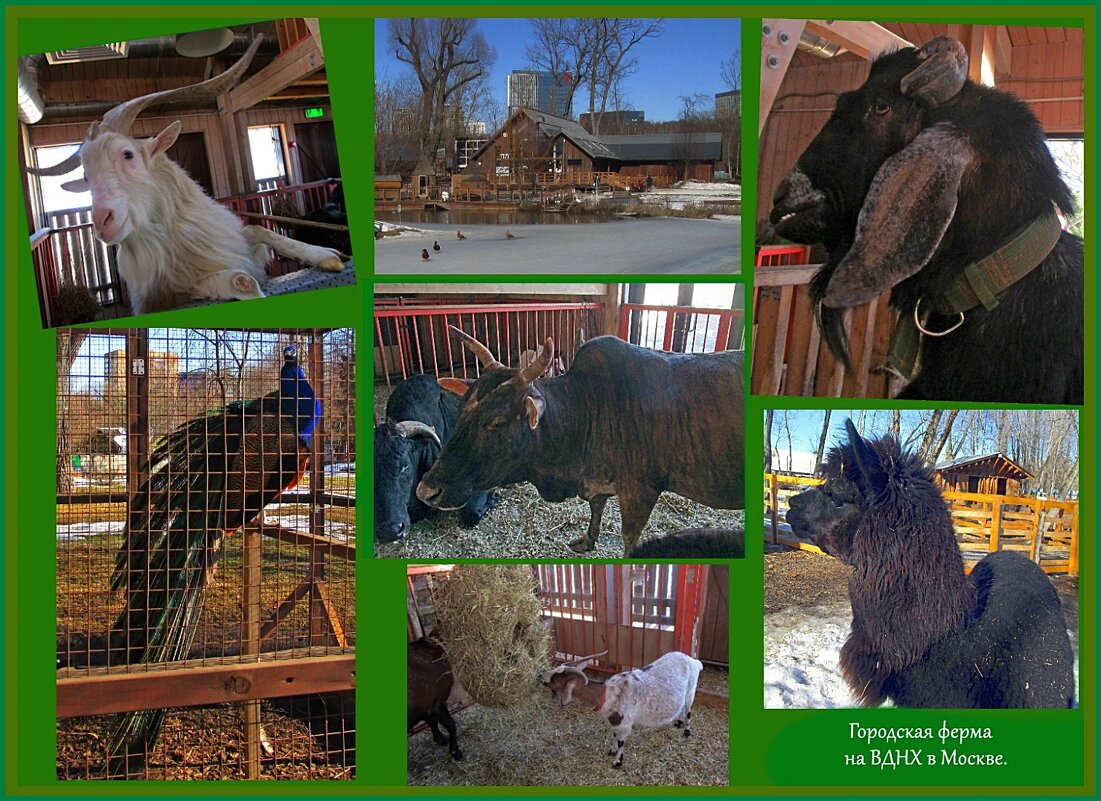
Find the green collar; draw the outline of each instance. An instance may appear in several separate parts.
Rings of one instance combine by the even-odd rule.
[[[920,298],[913,312],[901,315],[892,334],[888,352],[888,365],[908,380],[913,377],[923,334],[942,337],[962,325],[966,312],[979,306],[991,309],[998,305],[998,295],[1038,266],[1055,247],[1063,228],[1053,208],[1049,214],[1041,216],[1020,230],[1007,244],[985,257],[969,264],[957,275],[946,291],[941,294]],[[934,332],[926,330],[919,316],[923,300],[926,313],[930,308],[940,315],[959,315],[959,320],[944,331]]]

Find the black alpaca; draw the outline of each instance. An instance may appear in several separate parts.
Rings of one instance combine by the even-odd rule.
[[[794,531],[853,567],[849,590],[853,616],[851,633],[841,651],[840,666],[845,679],[862,706],[877,705],[889,699],[899,706],[931,708],[1067,708],[1074,704],[1073,655],[1058,596],[1042,569],[1020,553],[1003,551],[988,555],[966,576],[946,504],[936,486],[931,469],[889,437],[874,441],[863,440],[851,422],[847,422],[848,442],[832,449],[826,461],[826,484],[793,497],[787,518]]]

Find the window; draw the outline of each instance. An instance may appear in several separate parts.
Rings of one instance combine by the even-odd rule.
[[[544,611],[548,616],[584,620],[595,620],[595,606],[593,565],[538,565],[539,584]]]
[[[92,202],[90,192],[71,192],[60,188],[63,183],[78,179],[84,175],[79,165],[74,171],[64,176],[42,176],[38,178],[41,190],[42,210],[46,215],[63,210],[90,208]],[[35,164],[40,168],[56,165],[73,154],[78,148],[80,144],[34,147]]]
[[[285,151],[283,139],[282,126],[257,126],[248,128],[249,147],[254,177],[259,185],[281,179],[285,182],[287,175]]]

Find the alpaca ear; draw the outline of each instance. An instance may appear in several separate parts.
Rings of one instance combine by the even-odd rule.
[[[850,478],[862,489],[876,487],[876,477],[882,472],[878,457],[868,442],[860,435],[850,418],[846,423],[846,429],[849,439],[849,451],[852,455],[856,475]]]
[[[962,177],[975,156],[963,133],[948,124],[938,124],[920,133],[903,149],[885,161],[878,171],[867,193],[857,221],[854,243],[832,274],[822,302],[827,308],[846,308],[867,303],[922,269],[933,256],[954,216]]]

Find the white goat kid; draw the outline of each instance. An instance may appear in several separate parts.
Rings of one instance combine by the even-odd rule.
[[[165,152],[175,143],[182,126],[177,120],[151,139],[134,139],[128,134],[139,113],[150,105],[215,96],[237,84],[259,46],[262,37],[257,37],[243,56],[227,71],[201,83],[135,98],[108,111],[101,122],[93,122],[78,151],[56,167],[28,170],[36,175],[64,175],[81,163],[86,177],[62,185],[71,192],[91,191],[93,221],[97,235],[106,243],[118,246],[118,271],[127,286],[135,314],[176,308],[192,300],[261,298],[269,247],[280,255],[329,272],[345,268],[339,251],[301,243],[259,226],[245,226],[232,211],[210,198]]]
[[[680,652],[669,652],[643,668],[616,674],[604,682],[590,680],[583,671],[593,661],[591,657],[574,664],[560,666],[544,674],[543,683],[551,688],[553,697],[563,705],[568,704],[576,697],[592,705],[608,722],[612,729],[612,747],[608,753],[615,756],[612,768],[620,768],[623,763],[625,741],[636,725],[653,729],[673,725],[684,730],[684,737],[690,736],[691,709],[694,701],[699,675],[703,667],[700,661]]]

